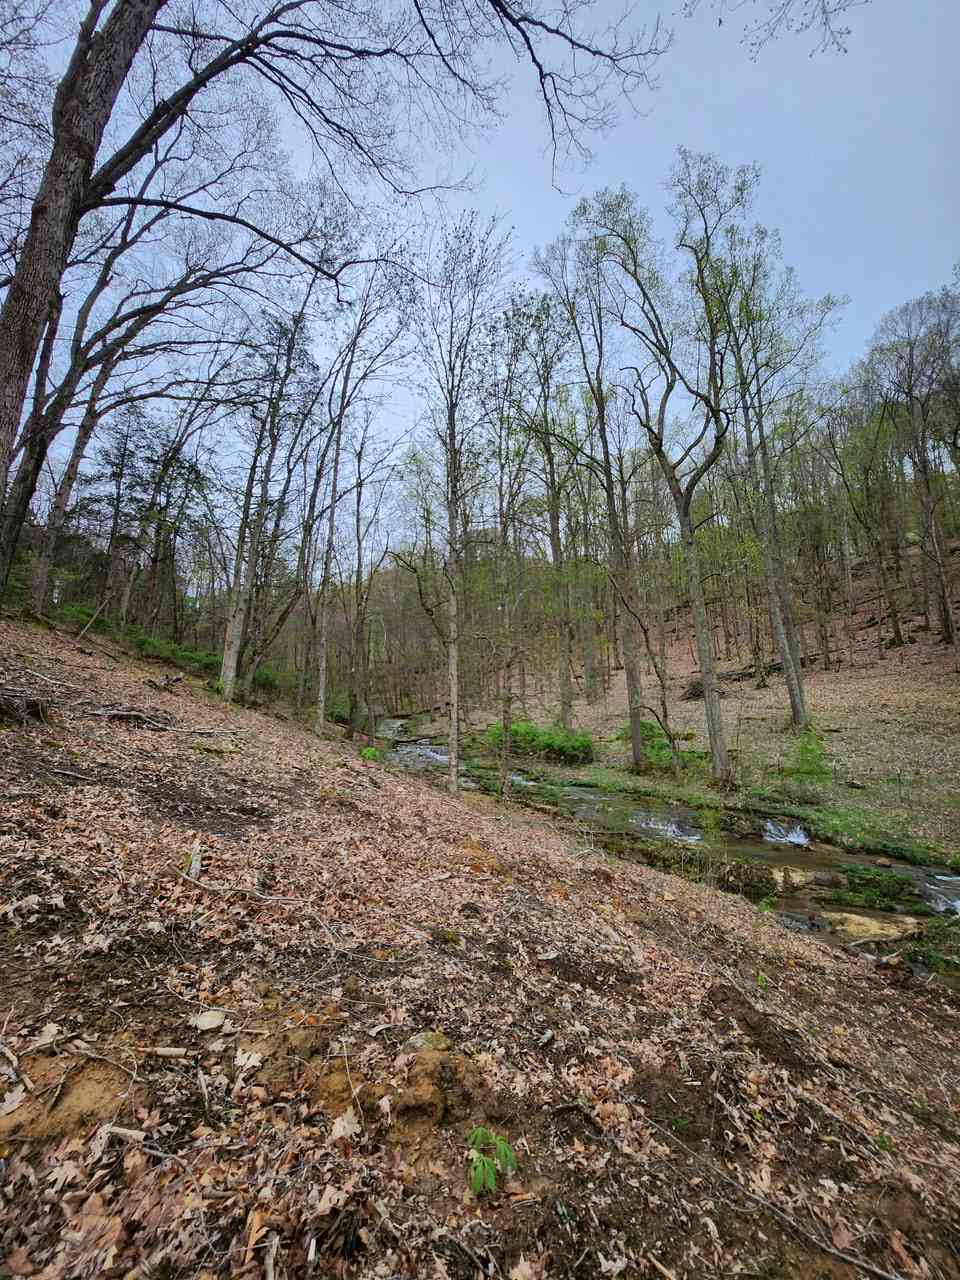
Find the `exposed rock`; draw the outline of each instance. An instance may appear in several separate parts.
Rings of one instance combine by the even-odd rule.
[[[411,1054],[427,1050],[439,1052],[449,1051],[452,1047],[452,1042],[442,1033],[432,1030],[426,1030],[415,1034],[406,1041],[402,1048],[402,1053]]]
[[[916,936],[922,927],[922,921],[916,918],[904,915],[889,919],[879,919],[846,912],[831,912],[823,912],[826,920],[844,941],[861,945],[872,943],[887,943]]]
[[[835,871],[818,871],[813,874],[812,883],[818,887],[835,888],[845,888],[847,884],[847,878],[842,874]]]
[[[772,867],[770,871],[779,892],[788,893],[793,890],[802,888],[816,882],[816,874],[810,870],[794,867]]]

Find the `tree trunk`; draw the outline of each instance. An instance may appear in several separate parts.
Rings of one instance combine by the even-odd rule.
[[[42,613],[49,588],[49,580],[58,541],[62,532],[67,509],[85,453],[97,424],[95,405],[91,402],[85,412],[76,436],[68,464],[60,481],[48,518],[31,588],[30,598],[31,606],[36,613]]]
[[[721,785],[729,785],[732,780],[730,760],[726,742],[712,642],[700,572],[695,536],[690,515],[681,513],[681,536],[685,553],[689,593],[702,680],[713,777],[714,781]]]
[[[318,682],[314,728],[316,734],[322,734],[326,725],[329,612],[329,586],[334,544],[336,512],[337,507],[343,424],[341,419],[337,421],[328,515],[328,520],[318,606],[317,671]]]
[[[99,33],[95,27],[104,6],[95,0],[82,23],[73,55],[57,89],[52,112],[53,144],[32,209],[29,227],[0,314],[0,493],[5,488],[10,462],[29,382],[45,328],[56,308],[62,277],[77,234],[84,198],[103,135],[132,62],[165,0],[127,0],[114,6]]]
[[[447,562],[447,642],[449,721],[448,791],[455,796],[459,790],[459,631],[458,602],[455,578],[455,555],[452,550]],[[455,522],[451,520],[451,538],[455,538],[456,529]]]

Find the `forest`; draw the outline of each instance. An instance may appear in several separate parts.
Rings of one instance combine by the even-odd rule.
[[[0,1196],[0,1278],[512,1280],[943,1279],[960,1275],[960,1090],[955,1063],[960,1011],[960,262],[933,277],[919,248],[851,354],[848,295],[824,291],[812,266],[852,253],[842,174],[815,189],[815,158],[796,156],[809,239],[775,226],[763,136],[739,121],[729,153],[672,132],[666,167],[608,142],[618,124],[650,120],[693,30],[708,48],[704,119],[730,25],[746,67],[773,60],[771,105],[787,58],[799,101],[810,68],[867,42],[880,0],[697,0],[620,14],[605,0],[0,0]],[[507,174],[533,129],[553,187],[533,244],[486,196],[471,150],[493,135]],[[915,219],[936,197],[915,183],[900,219]]]
[[[7,598],[40,616],[114,632],[135,651],[207,676],[227,701],[286,700],[321,733],[329,718],[373,738],[377,716],[447,708],[451,786],[457,787],[457,740],[474,710],[496,706],[505,726],[536,690],[552,721],[570,731],[575,695],[595,703],[621,668],[625,674],[633,766],[644,764],[643,720],[656,719],[680,760],[669,717],[667,638],[688,638],[702,682],[713,779],[732,780],[716,667],[723,661],[782,672],[787,713],[796,731],[808,725],[804,670],[851,665],[864,566],[874,595],[876,657],[910,643],[918,630],[937,636],[960,671],[954,552],[960,519],[960,292],[955,281],[879,316],[874,341],[843,379],[822,371],[839,299],[806,297],[775,234],[750,218],[759,173],[681,150],[667,192],[674,232],[662,243],[634,193],[607,190],[581,202],[523,275],[512,271],[509,237],[498,222],[470,214],[438,223],[421,258],[404,243],[344,245],[346,213],[325,210],[326,254],[364,256],[345,287],[313,277],[275,282],[277,252],[244,239],[195,265],[204,242],[135,205],[104,229],[99,255],[77,267],[71,285],[79,304],[64,333],[70,364],[38,364],[30,414],[14,450],[5,519]],[[186,165],[176,156],[151,171],[151,181],[175,185]],[[65,436],[70,447],[51,465],[51,449]]]

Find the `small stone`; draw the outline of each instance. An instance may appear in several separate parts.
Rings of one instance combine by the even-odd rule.
[[[408,1054],[425,1051],[447,1052],[452,1048],[452,1042],[444,1034],[437,1031],[426,1030],[415,1034],[406,1041],[401,1051]]]
[[[190,1018],[191,1025],[202,1031],[208,1031],[220,1028],[225,1023],[226,1015],[224,1011],[210,1009],[197,1014]]]
[[[845,876],[838,872],[834,871],[816,871],[813,876],[813,884],[820,887],[835,888],[845,888],[847,883]]]

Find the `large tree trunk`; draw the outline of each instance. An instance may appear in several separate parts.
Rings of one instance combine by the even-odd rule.
[[[95,27],[104,6],[100,0],[94,0],[83,22],[71,60],[57,90],[52,111],[53,143],[31,214],[29,228],[0,313],[0,493],[5,489],[13,449],[30,378],[46,326],[56,309],[61,280],[76,237],[86,190],[104,131],[135,56],[164,0],[126,0],[113,6],[100,32]]]

